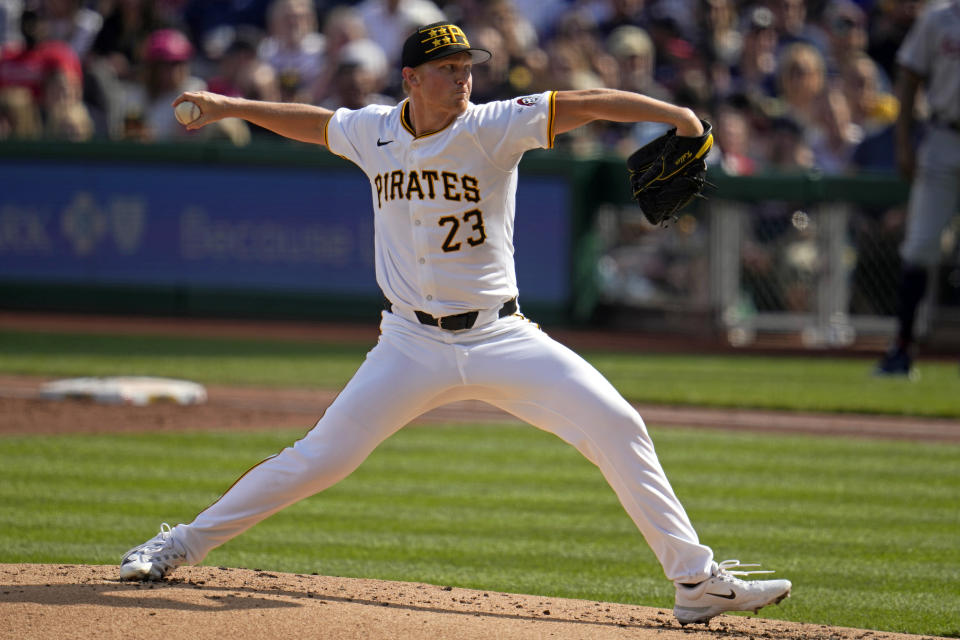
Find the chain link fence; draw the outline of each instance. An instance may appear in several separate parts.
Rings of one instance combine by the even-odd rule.
[[[749,345],[762,333],[795,333],[808,348],[850,346],[858,337],[891,336],[894,332],[900,264],[898,251],[906,217],[905,197],[888,198],[852,181],[845,186],[868,201],[860,204],[836,198],[830,185],[816,189],[796,189],[797,179],[791,189],[771,184],[757,188],[718,189],[710,200],[689,208],[667,229],[653,228],[633,204],[606,204],[598,210],[597,226],[604,250],[598,264],[601,303],[606,306],[648,311],[661,319],[666,312],[678,319],[686,314],[703,317],[733,345]],[[960,260],[957,256],[960,218],[942,234],[944,259],[932,282],[936,282],[920,311],[917,328],[922,335],[936,318],[960,325]],[[719,198],[731,191],[746,198]]]

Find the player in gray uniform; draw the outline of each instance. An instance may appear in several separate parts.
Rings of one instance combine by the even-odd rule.
[[[934,3],[916,20],[897,53],[899,68],[896,91],[901,106],[896,125],[897,156],[900,170],[912,183],[905,237],[901,246],[902,268],[897,311],[898,331],[895,340],[876,367],[876,373],[882,375],[911,375],[914,355],[914,326],[917,309],[927,290],[928,273],[941,258],[940,238],[943,231],[957,210],[960,191],[960,0]],[[916,96],[921,85],[925,88],[931,118],[919,148],[915,151],[913,147]]]
[[[700,136],[704,129],[691,110],[635,94],[613,90],[548,92],[480,105],[471,104],[472,65],[491,58],[488,51],[473,48],[457,25],[438,23],[419,28],[405,43],[402,59],[403,83],[410,97],[399,105],[331,110],[305,105],[256,102],[204,93],[187,93],[177,99],[195,101],[203,115],[188,128],[200,127],[225,117],[239,117],[293,139],[320,144],[358,165],[370,179],[373,206],[376,279],[387,301],[378,344],[312,430],[303,439],[248,471],[217,501],[188,524],[161,528],[160,534],[126,553],[119,572],[123,579],[159,579],[183,563],[199,563],[208,552],[282,508],[325,489],[350,474],[380,442],[425,411],[448,402],[471,398],[485,401],[565,440],[598,466],[676,587],[675,615],[681,623],[704,622],[727,610],[755,610],[789,596],[789,580],[745,581],[738,561],[714,562],[712,549],[702,544],[661,468],[643,421],[632,406],[586,361],[556,342],[519,313],[512,238],[518,165],[525,150],[552,146],[554,136],[598,119],[628,122],[647,120],[673,124],[681,136]]]

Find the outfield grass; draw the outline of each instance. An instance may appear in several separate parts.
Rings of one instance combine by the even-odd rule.
[[[954,362],[922,362],[919,382],[871,377],[872,361],[815,356],[803,357],[714,356],[596,353],[584,354],[629,399],[637,402],[725,407],[890,414],[960,418],[960,371]],[[50,334],[0,331],[0,372],[53,376],[154,375],[186,378],[209,384],[244,384],[340,388],[346,383],[372,345],[230,339]]]
[[[558,439],[528,427],[508,425],[409,427],[388,440],[351,476],[328,491],[290,507],[212,553],[204,564],[416,581],[484,589],[672,607],[672,589],[649,550],[596,469]],[[960,636],[960,538],[960,446],[813,437],[788,437],[681,429],[654,429],[660,458],[702,537],[723,558],[760,561],[794,582],[794,595],[780,606],[763,610],[763,617],[923,634]],[[287,430],[250,433],[212,432],[0,438],[0,562],[115,563],[127,548],[155,534],[161,520],[187,522],[247,468],[301,435]]]

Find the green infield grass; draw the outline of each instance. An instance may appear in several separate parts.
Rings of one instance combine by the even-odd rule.
[[[210,554],[204,564],[269,570],[416,581],[489,590],[672,607],[672,590],[650,551],[595,467],[553,436],[522,425],[455,425],[406,428],[385,442],[353,475],[329,490],[286,509]],[[746,434],[673,428],[652,430],[660,457],[701,536],[721,559],[761,562],[794,582],[793,597],[760,613],[763,617],[911,633],[960,636],[960,507],[960,446],[856,439]],[[33,437],[0,437],[0,562],[115,564],[128,548],[155,535],[161,522],[182,523],[217,498],[243,470],[295,440],[301,433],[267,429],[261,432],[214,432]]]
[[[934,417],[960,417],[960,371],[955,362],[921,361],[919,381],[872,377],[873,361],[819,356],[793,357],[587,353],[583,354],[629,399],[634,402],[810,411],[898,414]],[[153,375],[193,379],[201,383],[341,388],[350,377],[372,345],[282,341],[134,336],[81,335],[0,331],[0,372],[53,376]]]

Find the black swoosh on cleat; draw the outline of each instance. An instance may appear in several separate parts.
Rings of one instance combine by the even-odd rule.
[[[707,595],[709,595],[725,599],[731,599],[729,600],[735,599],[736,596],[734,591],[731,589],[729,594],[719,594],[715,593],[707,592]]]
[[[386,145],[392,143],[394,140],[383,141],[379,138],[378,137],[377,144],[378,147]]]

